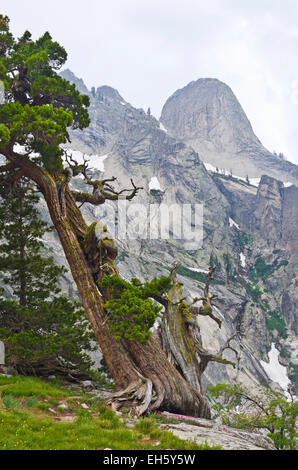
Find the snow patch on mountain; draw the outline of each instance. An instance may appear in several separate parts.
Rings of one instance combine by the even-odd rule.
[[[237,180],[245,182],[251,185],[252,186],[258,187],[260,182],[261,178],[250,178],[247,182],[247,178],[232,174],[231,171],[224,168],[221,168],[215,167],[211,164],[206,162],[203,162],[204,165],[207,171],[209,171],[225,176],[230,176]]]
[[[155,176],[153,176],[150,181],[149,184],[149,190],[157,190],[162,191],[158,178]]]
[[[229,170],[216,167],[215,168],[212,164],[205,162],[203,162],[204,165],[207,171],[211,171],[211,172],[225,176],[230,176],[234,179],[245,182],[252,186],[257,187],[259,186],[261,179],[262,178],[247,178],[249,179],[236,175],[232,174]],[[287,188],[293,186],[293,183],[289,182],[283,182],[284,187]]]
[[[286,396],[288,396],[287,389],[291,382],[288,377],[287,372],[287,368],[281,365],[278,360],[279,356],[279,352],[276,347],[274,343],[272,343],[270,352],[268,353],[269,359],[269,363],[265,362],[261,360],[260,362],[265,371],[270,379],[274,382],[278,383],[284,391]]]
[[[229,223],[230,227],[236,227],[237,230],[241,230],[241,229],[237,223],[231,218],[229,218]]]
[[[195,272],[199,272],[207,274],[209,273],[209,271],[205,269],[199,268],[188,267],[187,269],[188,269]]]
[[[261,180],[261,178],[251,178],[250,180],[249,178],[249,183],[253,186],[258,187]]]
[[[243,268],[247,267],[246,266],[246,258],[244,254],[242,253],[240,253],[240,263]]]
[[[160,121],[159,124],[160,129],[167,133],[168,133],[168,131]]]
[[[89,155],[77,150],[69,150],[68,148],[67,153],[72,156],[70,157],[76,162],[79,164],[84,164],[84,159],[88,164],[88,168],[91,169],[103,172],[105,171],[104,162],[104,161],[108,156],[110,154],[101,155],[101,156],[96,154],[94,155]]]

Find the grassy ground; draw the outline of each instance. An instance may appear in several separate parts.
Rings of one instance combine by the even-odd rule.
[[[141,419],[133,424],[126,415],[118,416],[109,408],[105,406],[103,400],[95,397],[90,393],[82,393],[62,386],[57,383],[48,382],[35,378],[18,376],[9,378],[0,375],[0,450],[98,450],[108,448],[115,450],[165,449],[204,450],[210,449],[209,445],[201,446],[179,439],[169,432],[159,430],[158,421],[152,417]]]

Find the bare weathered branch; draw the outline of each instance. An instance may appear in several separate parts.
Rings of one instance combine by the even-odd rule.
[[[221,349],[220,354],[221,355],[222,355],[224,351],[228,349],[234,352],[237,360],[237,365],[239,365],[240,359],[240,355],[238,351],[230,345],[231,341],[235,340],[237,337],[237,333],[236,333],[230,337],[227,341],[224,347]]]
[[[109,190],[107,191],[106,191],[104,186],[103,191],[102,191],[106,199],[111,200],[116,200],[120,199],[131,200],[135,197],[138,191],[143,189],[143,187],[137,187],[134,183],[133,179],[131,179],[132,189],[124,189],[120,191],[115,191],[109,184],[107,188]],[[125,191],[130,193],[130,194],[126,196],[124,196]]]
[[[133,189],[124,189],[118,192],[110,185],[108,183],[116,180],[116,176],[108,179],[102,180],[87,180],[86,184],[93,187],[93,194],[75,191],[71,191],[76,201],[83,203],[87,202],[93,205],[99,205],[103,204],[107,200],[115,200],[122,199],[130,200],[136,195],[139,190],[144,188],[138,187],[134,184],[133,180],[131,180]],[[123,196],[124,192],[130,192],[130,195]]]
[[[208,316],[214,320],[219,326],[221,329],[222,321],[215,315],[214,315],[212,307],[216,306],[213,302],[213,298],[219,297],[214,294],[210,296],[209,294],[210,286],[211,281],[215,278],[212,277],[216,269],[215,267],[210,267],[209,270],[204,289],[204,297],[199,298],[195,298],[191,305],[190,303],[189,310],[195,315]],[[196,307],[193,305],[199,301],[202,301],[202,307]]]
[[[209,295],[210,284],[211,282],[214,278],[212,277],[216,269],[216,267],[211,267],[210,266],[209,271],[205,285],[204,292],[204,296],[210,298]]]
[[[65,151],[64,153],[66,162],[67,162],[73,173],[73,176],[77,176],[81,173],[87,181],[89,178],[87,172],[89,168],[88,165],[89,161],[85,155],[83,155],[83,164],[79,164],[73,157],[72,154]]]
[[[104,203],[106,199],[102,193],[98,190],[96,190],[93,194],[80,192],[76,191],[72,191],[73,196],[77,202],[85,203],[89,203],[93,205],[99,205],[104,204]]]
[[[107,184],[107,183],[116,181],[117,179],[117,177],[113,176],[112,178],[108,178],[108,179],[101,180],[101,182],[104,186],[111,187],[111,186]]]

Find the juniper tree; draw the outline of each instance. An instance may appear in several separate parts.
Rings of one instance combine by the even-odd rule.
[[[42,239],[43,235],[52,229],[41,220],[36,205],[39,199],[32,184],[22,179],[12,188],[7,182],[8,175],[4,173],[0,177],[0,279],[10,291],[11,298],[0,296],[0,337],[5,342],[7,363],[22,373],[47,375],[51,373],[83,377],[88,375],[91,364],[90,358],[85,352],[91,349],[90,341],[92,337],[86,315],[78,302],[72,302],[62,294],[57,279],[67,270],[56,265],[52,257],[47,256]]]
[[[117,255],[117,248],[104,229],[97,225],[88,227],[79,208],[84,203],[96,205],[102,204],[107,200],[116,200],[120,197],[129,201],[136,196],[140,188],[131,180],[131,187],[120,190],[115,189],[115,177],[95,181],[90,178],[86,162],[80,166],[69,156],[67,170],[63,169],[64,144],[70,141],[69,129],[83,130],[90,122],[88,113],[89,97],[80,94],[75,87],[57,74],[67,59],[66,50],[53,40],[48,32],[35,41],[27,30],[20,39],[15,39],[9,31],[9,18],[0,16],[0,78],[5,84],[5,104],[0,106],[0,151],[8,161],[0,171],[12,170],[14,182],[23,175],[35,182],[46,202],[50,216],[58,234],[84,307],[116,387],[120,401],[115,397],[114,406],[130,407],[138,415],[154,410],[163,409],[205,417],[211,416],[208,403],[201,393],[189,384],[169,361],[156,340],[151,337],[146,344],[128,339],[117,341],[110,332],[105,307],[106,300],[98,284],[105,275],[119,275],[114,262]],[[69,184],[73,175],[83,174],[87,192],[73,191]]]

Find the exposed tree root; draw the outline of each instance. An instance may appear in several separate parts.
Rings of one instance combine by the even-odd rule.
[[[106,404],[110,405],[115,412],[123,408],[129,408],[134,416],[138,417],[144,414],[149,410],[153,397],[153,384],[149,379],[141,378],[138,381],[131,384],[124,390],[115,393],[109,396],[106,400]]]

